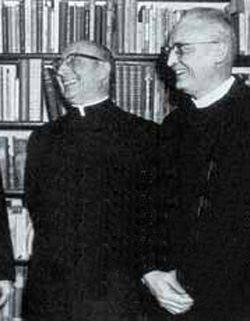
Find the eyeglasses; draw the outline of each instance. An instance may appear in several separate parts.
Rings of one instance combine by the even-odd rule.
[[[171,46],[166,46],[161,48],[161,54],[167,57],[167,59],[172,51],[176,54],[178,58],[182,58],[183,56],[189,52],[189,47],[191,46],[207,44],[215,44],[220,42],[218,41],[203,41],[205,42],[187,43],[175,43]]]
[[[71,67],[72,64],[75,59],[76,58],[78,57],[85,58],[97,61],[103,61],[105,60],[95,56],[92,56],[87,54],[79,53],[72,53],[62,59],[57,59],[53,61],[53,65],[52,68],[56,71],[60,68],[63,63],[64,63],[68,66]]]

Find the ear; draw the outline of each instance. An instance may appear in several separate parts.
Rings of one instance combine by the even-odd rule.
[[[98,62],[99,64],[99,71],[104,74],[109,74],[111,70],[111,67],[109,62],[107,61],[100,61]]]
[[[214,60],[216,64],[220,64],[226,61],[229,56],[229,50],[230,52],[229,46],[228,44],[224,42],[221,42],[215,45],[214,56]]]

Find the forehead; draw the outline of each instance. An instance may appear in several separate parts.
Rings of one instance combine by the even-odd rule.
[[[63,58],[65,58],[69,56],[69,55],[76,54],[83,54],[88,55],[93,57],[102,58],[98,49],[93,46],[89,46],[85,45],[86,46],[80,45],[76,46],[73,46],[69,47],[63,52],[62,57]]]
[[[185,20],[183,21],[178,23],[173,30],[169,37],[169,41],[170,43],[183,42],[191,42],[191,43],[195,42],[210,41],[215,39],[215,35],[213,33],[213,29],[208,25],[202,22],[198,21],[195,21]]]

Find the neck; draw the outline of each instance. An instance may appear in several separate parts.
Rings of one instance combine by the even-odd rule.
[[[104,101],[108,99],[109,97],[107,94],[106,96],[102,96],[98,97],[98,96],[87,99],[85,98],[83,102],[82,103],[74,104],[73,103],[73,107],[79,108],[83,108],[88,106],[95,105]]]
[[[195,99],[200,99],[212,92],[222,85],[224,82],[230,78],[231,74],[228,74],[224,75],[218,75],[220,76],[211,80],[210,81],[210,86],[206,88],[202,91],[200,91],[194,94],[193,97]]]

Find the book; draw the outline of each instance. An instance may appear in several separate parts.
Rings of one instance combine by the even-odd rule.
[[[30,81],[29,76],[29,59],[23,59],[20,61],[19,68],[19,76],[20,80],[19,93],[20,99],[21,97],[19,104],[19,117],[20,121],[28,121],[29,119],[29,85]]]
[[[41,121],[42,117],[42,109],[41,111],[42,99],[41,93],[42,85],[42,79],[41,81],[42,73],[42,59],[29,59],[29,121]]]
[[[48,118],[52,122],[65,113],[61,99],[60,91],[58,83],[54,75],[54,70],[52,69],[48,66],[48,67],[43,68],[42,75],[43,80],[42,80],[44,96],[45,100],[45,105],[47,110]]]
[[[29,259],[30,251],[29,247],[32,240],[30,240],[31,235],[30,231],[32,227],[31,221],[27,209],[23,205],[21,199],[14,198],[7,200],[7,210],[10,230],[12,243],[13,244],[14,258],[17,260],[24,260],[24,261]]]
[[[26,138],[22,138],[14,136],[13,136],[12,140],[13,144],[13,158],[14,178],[14,185],[16,190],[23,190],[24,182],[24,175],[26,158],[27,140]]]
[[[8,137],[2,136],[0,136],[0,168],[2,177],[3,187],[5,189],[9,188],[9,158],[8,147],[9,149],[8,141]]]

